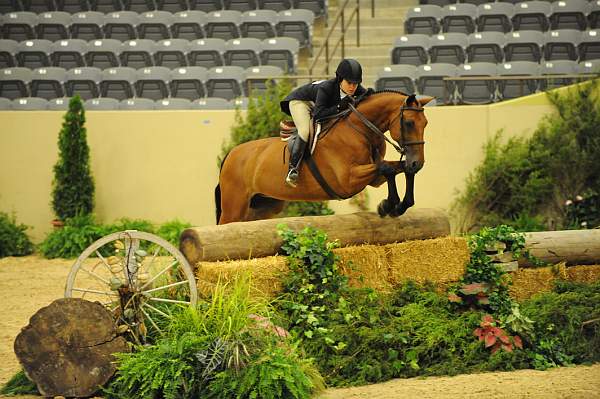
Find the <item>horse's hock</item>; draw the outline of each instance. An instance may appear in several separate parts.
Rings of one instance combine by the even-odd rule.
[[[196,270],[198,288],[201,294],[208,295],[218,280],[228,281],[245,272],[250,273],[257,294],[272,297],[281,291],[281,276],[288,271],[286,256],[277,255],[282,242],[277,233],[277,224],[283,223],[296,232],[309,225],[324,230],[330,239],[339,239],[342,247],[333,251],[340,256],[341,269],[349,276],[351,286],[368,287],[387,292],[408,279],[422,283],[432,282],[441,289],[459,280],[464,273],[469,254],[466,239],[459,237],[450,237],[448,218],[442,211],[431,209],[413,209],[400,218],[382,218],[372,213],[277,219],[189,229],[182,235],[180,248]],[[600,230],[582,230],[532,233],[526,233],[526,244],[536,256],[556,266],[530,268],[525,260],[520,260],[518,269],[511,273],[513,279],[512,296],[524,300],[537,292],[550,290],[554,280],[559,278],[582,282],[600,281]]]

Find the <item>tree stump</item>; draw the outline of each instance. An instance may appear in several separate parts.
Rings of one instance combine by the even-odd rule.
[[[97,391],[99,387],[106,383],[116,370],[113,353],[130,351],[125,339],[117,334],[113,319],[107,309],[97,302],[91,302],[77,298],[63,298],[55,301],[48,306],[41,309],[31,317],[28,325],[21,330],[14,343],[14,351],[26,374],[37,386],[40,393],[45,396],[88,397]]]

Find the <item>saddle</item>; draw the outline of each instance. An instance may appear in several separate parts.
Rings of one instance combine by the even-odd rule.
[[[287,146],[290,152],[294,142],[298,138],[297,129],[293,120],[282,120],[280,123],[280,137],[282,141],[286,141],[288,145]],[[310,149],[310,153],[312,154],[320,137],[319,135],[321,131],[321,124],[317,123],[311,118],[311,122],[309,130],[309,139],[307,144]]]

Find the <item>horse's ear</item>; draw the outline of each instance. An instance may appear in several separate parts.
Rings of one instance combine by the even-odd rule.
[[[433,97],[423,97],[418,99],[419,104],[423,107],[427,104],[433,101],[432,105],[435,105],[435,98]]]
[[[405,101],[406,106],[418,106],[418,102],[415,94],[412,94],[408,96]]]

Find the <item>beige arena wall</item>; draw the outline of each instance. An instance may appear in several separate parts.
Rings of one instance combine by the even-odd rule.
[[[121,217],[142,218],[158,223],[177,218],[199,226],[215,224],[213,193],[218,177],[216,157],[234,121],[235,111],[91,111],[86,113],[92,170],[96,186],[95,213],[100,221],[109,222]],[[416,178],[416,207],[449,208],[457,189],[462,188],[466,177],[483,158],[482,145],[497,131],[502,129],[509,135],[531,135],[543,115],[553,111],[544,93],[531,96],[486,106],[430,107],[426,112],[429,124],[426,130],[426,165]],[[52,168],[57,158],[57,137],[61,127],[63,111],[1,111],[0,116],[0,211],[14,213],[18,221],[33,227],[29,232],[35,242],[41,241],[51,228],[53,215],[50,203],[51,197]],[[379,188],[368,188],[371,209],[375,210],[378,202],[387,195],[386,185]],[[338,214],[357,211],[348,201],[333,201],[329,204]],[[392,160],[399,156],[389,148],[386,158]]]

